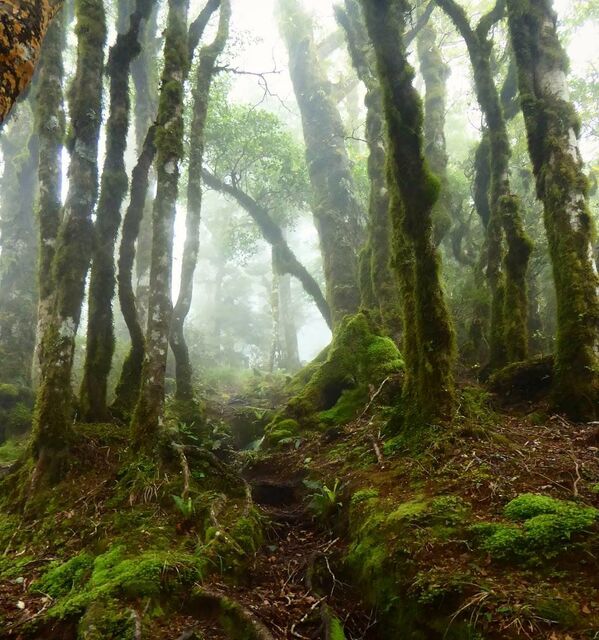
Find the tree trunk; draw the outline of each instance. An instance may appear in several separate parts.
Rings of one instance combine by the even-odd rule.
[[[361,303],[363,307],[374,309],[378,312],[382,329],[399,342],[401,334],[401,316],[399,284],[391,267],[391,225],[389,213],[389,196],[386,175],[385,125],[381,87],[376,74],[376,58],[366,30],[358,0],[345,0],[345,7],[336,9],[337,19],[345,32],[352,64],[367,90],[365,101],[367,111],[366,122],[366,138],[369,150],[368,171],[370,183],[368,237],[360,258],[360,281]]]
[[[554,394],[558,405],[577,419],[596,419],[599,409],[599,281],[592,251],[592,225],[588,202],[588,186],[579,149],[579,127],[575,110],[570,99],[566,74],[568,62],[557,35],[556,20],[550,0],[508,0],[508,17],[511,40],[518,68],[518,80],[521,104],[527,130],[529,151],[536,179],[537,193],[544,206],[544,221],[549,243],[558,306],[556,364]]]
[[[290,73],[302,119],[307,161],[313,196],[313,211],[321,245],[327,291],[327,298],[335,326],[345,315],[357,312],[360,302],[358,283],[358,271],[357,256],[363,241],[363,223],[365,216],[355,194],[354,183],[345,146],[345,134],[341,118],[334,100],[331,95],[331,86],[323,72],[314,42],[310,19],[302,10],[296,0],[279,0],[282,33],[286,41],[289,54]]]
[[[170,345],[175,357],[176,373],[176,400],[195,404],[192,377],[193,371],[184,334],[184,323],[190,309],[193,295],[194,275],[199,253],[202,198],[202,172],[205,141],[205,128],[208,112],[211,86],[217,59],[222,52],[228,39],[231,8],[229,0],[222,0],[218,30],[214,41],[201,49],[195,81],[193,96],[194,103],[190,136],[189,171],[187,199],[186,235],[182,259],[181,279],[178,298],[173,311],[170,333]]]
[[[121,222],[121,207],[128,189],[128,180],[125,163],[130,110],[129,90],[130,64],[140,51],[138,39],[142,21],[147,20],[155,0],[137,0],[134,12],[130,15],[128,32],[119,34],[109,54],[107,72],[110,79],[110,111],[106,132],[106,150],[95,226],[95,245],[88,296],[88,319],[86,353],[80,403],[83,420],[90,422],[106,422],[110,417],[107,405],[108,376],[110,372],[115,345],[112,304],[116,285],[114,255],[117,235]]]
[[[410,286],[407,292],[415,323],[410,347],[405,353],[408,363],[408,376],[417,377],[406,385],[411,397],[405,407],[419,422],[450,418],[453,414],[454,402],[453,364],[454,360],[454,338],[439,276],[439,258],[432,238],[432,212],[439,195],[439,182],[430,172],[424,157],[422,102],[412,83],[415,74],[408,63],[402,37],[405,27],[403,13],[407,8],[403,2],[397,3],[392,0],[362,0],[368,31],[376,53],[387,125],[389,157],[388,163],[392,205],[391,214],[395,229],[398,258],[405,254],[407,265],[397,261],[399,269],[410,269],[408,275],[400,275]],[[409,263],[413,258],[413,272]]]
[[[271,248],[272,279],[271,282],[271,294],[270,298],[271,304],[272,330],[272,337],[269,364],[269,370],[272,374],[276,370],[281,368],[283,363],[283,357],[281,335],[281,317],[280,294],[280,285],[281,277],[276,252]]]
[[[294,319],[292,304],[291,282],[291,278],[289,274],[280,275],[279,290],[280,320],[284,336],[284,350],[283,365],[284,369],[290,373],[298,371],[301,367],[296,323]]]
[[[150,299],[148,323],[146,337],[146,352],[143,364],[139,397],[132,420],[133,443],[135,448],[152,449],[156,443],[156,438],[162,425],[165,394],[165,375],[172,308],[171,295],[172,259],[174,228],[180,166],[183,156],[184,123],[183,119],[184,83],[189,67],[189,58],[187,50],[187,16],[190,0],[170,0],[165,37],[164,64],[157,122],[156,141],[157,192],[153,212],[153,236],[150,281]]]
[[[33,76],[44,38],[53,17],[63,4],[61,0],[21,0],[17,2],[2,2],[0,8],[0,129],[17,98],[24,92]]]
[[[498,2],[495,8],[483,17],[475,31],[471,27],[465,11],[453,0],[436,0],[438,5],[447,13],[466,42],[474,74],[475,90],[480,107],[485,117],[488,134],[490,161],[490,214],[487,226],[487,271],[492,297],[491,309],[490,354],[489,368],[493,370],[512,362],[524,360],[528,353],[528,332],[527,321],[528,305],[526,276],[532,245],[525,233],[522,221],[520,199],[511,192],[509,173],[510,145],[499,93],[495,84],[491,64],[492,44],[488,37],[488,31],[502,14],[504,2]],[[504,256],[503,241],[504,234],[508,252]],[[485,160],[481,154],[479,160]]]
[[[41,372],[40,368],[43,357],[41,350],[42,341],[51,318],[53,295],[54,291],[51,272],[57,237],[62,215],[62,153],[65,130],[65,118],[63,104],[63,81],[64,77],[63,48],[65,40],[64,16],[61,12],[51,24],[43,46],[37,90],[36,111],[36,129],[39,140],[39,161],[38,170],[39,192],[38,213],[39,239],[38,278],[38,305],[36,339],[32,369],[32,381],[34,389],[38,385]]]
[[[30,100],[20,108],[18,121],[13,119],[9,130],[0,140],[3,149],[4,169],[2,180],[2,203],[0,219],[0,244],[2,248],[0,264],[0,358],[2,365],[0,381],[30,387],[32,358],[35,346],[37,298],[36,269],[37,242],[34,217],[34,202],[36,197],[39,138],[34,126]]]
[[[69,170],[69,190],[52,266],[54,294],[52,317],[43,339],[42,380],[38,391],[33,426],[32,454],[37,463],[36,474],[46,474],[54,480],[60,473],[71,436],[71,377],[76,335],[80,319],[85,283],[93,246],[93,232],[92,217],[97,196],[98,184],[97,156],[99,135],[102,118],[102,84],[104,64],[104,47],[106,35],[104,6],[102,0],[80,0],[76,3],[77,33],[77,67],[70,94],[71,134],[67,145],[72,155]]]

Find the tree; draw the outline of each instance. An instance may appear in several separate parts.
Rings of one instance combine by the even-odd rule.
[[[479,150],[479,161],[484,161],[484,154],[488,152],[490,159],[490,193],[478,195],[490,199],[489,216],[487,224],[487,275],[492,295],[490,341],[490,369],[496,369],[510,362],[525,360],[528,354],[527,314],[528,308],[526,275],[532,246],[524,231],[522,221],[520,200],[511,190],[509,172],[510,147],[506,123],[494,78],[491,63],[492,44],[488,36],[490,28],[504,12],[505,0],[499,0],[495,8],[481,19],[476,29],[472,29],[464,9],[453,0],[437,0],[437,4],[447,13],[464,39],[467,47],[474,73],[475,92],[488,130],[487,144]],[[507,255],[503,249],[503,239],[504,233],[507,244]]]
[[[231,8],[229,0],[221,0],[219,25],[213,42],[201,49],[195,79],[193,97],[194,101],[190,136],[186,226],[186,236],[182,259],[182,266],[179,292],[172,316],[169,341],[175,357],[176,375],[176,400],[194,405],[192,367],[184,333],[184,323],[190,309],[193,295],[193,285],[195,269],[198,259],[201,210],[202,206],[202,172],[205,143],[205,132],[212,81],[214,76],[217,59],[224,49],[229,35],[229,27]]]
[[[128,179],[125,167],[125,155],[130,111],[129,88],[130,68],[132,61],[140,52],[139,35],[142,23],[149,18],[155,0],[137,0],[135,9],[129,18],[129,30],[125,33],[120,33],[109,54],[107,72],[110,79],[110,111],[106,129],[107,146],[102,175],[95,227],[95,243],[88,297],[89,301],[86,354],[81,392],[81,410],[83,419],[90,422],[106,422],[109,417],[107,405],[107,386],[115,344],[112,307],[116,284],[114,256],[117,235],[121,222],[121,207],[128,188]]]
[[[138,399],[131,425],[134,446],[138,449],[151,449],[156,443],[155,439],[162,425],[165,394],[165,374],[172,307],[171,292],[172,258],[174,225],[181,162],[183,157],[183,135],[184,131],[183,108],[184,83],[189,69],[189,55],[187,45],[187,17],[189,5],[189,0],[169,0],[169,5],[164,50],[164,64],[157,120],[156,143],[157,192],[153,210],[153,228],[149,311],[145,345],[145,353]]]
[[[70,91],[70,106],[71,122],[68,146],[71,156],[69,171],[69,188],[52,264],[52,286],[54,293],[51,318],[44,334],[42,350],[42,379],[37,395],[33,426],[32,454],[36,462],[35,478],[46,475],[50,481],[56,479],[63,470],[72,436],[71,419],[72,398],[71,377],[76,335],[80,319],[86,277],[93,248],[93,225],[92,220],[98,187],[97,153],[102,114],[102,85],[106,31],[104,6],[102,0],[78,0],[75,5],[77,24],[77,69]]]
[[[588,202],[588,185],[579,148],[579,123],[569,95],[567,76],[568,61],[559,40],[556,29],[556,19],[550,0],[508,0],[508,20],[512,46],[517,64],[520,99],[528,137],[528,146],[536,181],[537,193],[544,206],[544,220],[552,263],[558,310],[554,394],[558,405],[575,417],[592,419],[597,416],[599,398],[599,280],[592,252],[592,225]]]
[[[388,159],[388,175],[397,269],[402,285],[402,300],[404,308],[406,378],[404,391],[407,411],[412,412],[420,422],[451,417],[454,406],[454,384],[453,380],[454,344],[453,333],[439,275],[439,259],[432,237],[432,212],[439,195],[439,180],[429,171],[424,155],[422,102],[412,83],[414,72],[408,63],[402,37],[405,27],[403,12],[408,8],[405,2],[390,0],[362,0],[368,31],[376,53],[379,79],[381,83],[387,129]]]
[[[336,17],[345,34],[352,63],[360,79],[366,87],[365,105],[367,110],[366,123],[366,138],[369,152],[368,163],[369,192],[368,237],[360,256],[360,289],[362,306],[379,312],[381,328],[399,342],[401,332],[401,317],[399,285],[391,267],[391,224],[389,212],[389,197],[386,175],[386,162],[385,125],[381,87],[377,76],[375,52],[370,42],[358,0],[345,0],[345,5],[336,7]]]
[[[357,256],[363,240],[363,223],[365,216],[355,194],[354,182],[345,146],[345,136],[342,121],[331,93],[331,86],[322,70],[313,36],[311,20],[302,10],[297,0],[279,0],[281,30],[287,45],[291,78],[301,115],[306,149],[306,157],[312,190],[312,208],[321,243],[327,291],[327,297],[335,325],[346,315],[356,312],[359,306],[358,273]]]

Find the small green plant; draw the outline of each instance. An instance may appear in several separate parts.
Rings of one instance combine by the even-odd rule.
[[[314,513],[315,517],[329,522],[342,506],[341,498],[343,487],[339,479],[335,479],[334,486],[330,487],[323,483],[318,482],[304,481],[307,487],[316,490],[309,496],[310,500],[307,507]]]
[[[188,520],[192,518],[194,514],[195,510],[194,504],[192,499],[189,495],[185,498],[181,496],[176,495],[172,495],[173,500],[178,510],[185,519]]]

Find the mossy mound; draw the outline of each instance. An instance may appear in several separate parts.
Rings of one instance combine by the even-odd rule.
[[[563,553],[574,549],[596,529],[596,523],[599,518],[599,510],[592,507],[568,501],[558,500],[549,496],[534,494],[522,494],[507,504],[504,509],[504,515],[509,522],[480,523],[472,527],[481,549],[489,554],[493,559],[520,562],[530,565],[538,565]]]
[[[281,421],[294,420],[303,428],[316,428],[345,424],[355,418],[384,380],[403,371],[404,362],[393,340],[378,334],[373,322],[363,313],[345,318],[335,332],[331,345],[293,379],[289,388],[294,395],[266,429],[267,442],[271,433],[279,432]]]
[[[549,395],[554,380],[554,358],[550,356],[533,358],[522,362],[513,363],[491,375],[488,381],[488,388],[508,403],[515,403],[525,401],[537,401]]]

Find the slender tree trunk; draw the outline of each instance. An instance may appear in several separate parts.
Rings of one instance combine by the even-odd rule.
[[[175,357],[176,373],[176,399],[181,402],[194,403],[193,381],[192,377],[193,371],[184,334],[184,323],[191,307],[193,292],[194,275],[199,253],[202,198],[202,171],[205,141],[205,129],[212,81],[218,56],[222,53],[228,39],[231,8],[229,0],[222,0],[218,30],[214,41],[201,49],[193,93],[194,104],[190,135],[189,172],[187,199],[186,236],[182,260],[181,279],[178,298],[173,311],[170,333],[170,345]]]
[[[0,219],[0,244],[2,248],[0,264],[0,359],[2,363],[0,381],[30,387],[32,357],[35,346],[37,297],[36,274],[35,270],[37,247],[34,217],[34,202],[36,197],[39,137],[34,127],[31,100],[20,109],[18,121],[13,119],[8,135],[4,134],[1,139],[4,162],[4,174],[2,180],[2,203]]]
[[[271,294],[270,298],[271,302],[272,332],[272,337],[269,364],[269,370],[271,373],[278,369],[280,369],[283,363],[283,355],[281,335],[281,320],[280,289],[281,275],[279,269],[276,252],[271,247],[271,263],[272,267]]]
[[[171,295],[172,260],[174,225],[181,162],[183,157],[183,116],[184,82],[189,66],[189,56],[187,50],[187,16],[190,0],[169,0],[169,5],[164,52],[165,63],[162,75],[162,84],[158,112],[156,138],[157,193],[153,211],[153,235],[150,283],[150,301],[148,323],[146,335],[146,353],[143,365],[139,397],[132,420],[132,435],[135,448],[151,449],[156,443],[156,437],[162,425],[165,394],[165,375],[172,308]]]
[[[345,315],[357,312],[360,303],[357,256],[363,241],[363,223],[365,216],[355,194],[354,183],[345,146],[345,134],[341,118],[334,100],[331,95],[331,87],[323,72],[314,42],[310,19],[302,10],[297,0],[279,0],[281,28],[289,53],[290,74],[301,113],[309,174],[312,187],[314,217],[320,240],[327,290],[327,297],[335,326]]]
[[[110,372],[115,345],[112,305],[116,282],[114,257],[117,235],[121,222],[121,207],[128,189],[128,180],[125,163],[130,110],[129,89],[130,69],[131,61],[141,52],[138,39],[142,21],[147,20],[151,12],[154,0],[137,0],[134,12],[130,15],[128,32],[119,34],[109,54],[107,72],[110,79],[110,113],[107,124],[105,157],[95,226],[95,245],[88,296],[89,302],[86,352],[80,402],[82,418],[90,423],[108,421],[110,417],[107,405],[108,376]],[[119,17],[122,22],[122,8]]]
[[[439,258],[432,238],[432,212],[439,195],[439,181],[430,173],[424,156],[422,103],[412,84],[414,73],[408,63],[402,37],[405,27],[403,13],[408,7],[393,0],[362,0],[368,31],[376,53],[387,125],[389,157],[389,177],[394,207],[391,211],[399,254],[406,253],[408,265],[398,264],[399,269],[410,267],[409,263],[413,257],[413,269],[406,278],[410,283],[415,329],[411,347],[405,354],[411,361],[408,368],[410,376],[417,374],[417,379],[406,386],[413,395],[411,411],[420,422],[448,418],[453,415],[454,399],[453,367],[454,361],[454,338],[440,281]]]
[[[291,286],[291,276],[287,274],[280,275],[279,290],[280,322],[284,336],[284,352],[283,365],[286,371],[293,373],[297,371],[301,368],[297,330],[293,312]]]
[[[39,163],[38,167],[39,199],[37,210],[39,235],[38,282],[38,304],[36,338],[32,368],[32,384],[35,389],[40,379],[42,355],[41,350],[42,341],[51,318],[53,295],[54,291],[51,270],[62,212],[62,153],[65,130],[65,118],[63,104],[63,48],[65,41],[64,14],[60,13],[52,23],[44,43],[40,65],[35,114],[37,135],[39,139]]]
[[[367,90],[365,101],[367,111],[366,122],[366,138],[369,150],[368,171],[370,182],[368,238],[360,257],[360,289],[362,307],[378,310],[382,329],[399,342],[401,333],[401,313],[399,284],[391,266],[391,225],[389,213],[389,196],[386,175],[385,125],[381,87],[376,74],[376,58],[364,24],[359,0],[345,0],[344,8],[336,7],[337,20],[345,32],[352,64]]]
[[[299,280],[307,293],[314,301],[329,327],[332,327],[331,314],[326,300],[323,295],[319,285],[297,258],[290,248],[286,241],[282,230],[274,221],[269,212],[261,206],[247,194],[237,187],[225,183],[205,169],[203,173],[204,180],[208,186],[232,197],[242,206],[258,226],[264,239],[276,250],[279,267],[281,272],[291,274]]]
[[[554,392],[558,405],[576,418],[596,419],[599,409],[599,280],[592,253],[592,225],[588,202],[588,185],[579,148],[579,125],[569,94],[566,74],[568,63],[556,31],[556,17],[550,0],[508,0],[508,17],[512,46],[517,63],[520,98],[528,136],[529,151],[537,181],[537,193],[544,206],[544,221],[549,243],[558,307],[556,365]]]
[[[420,68],[425,84],[424,115],[424,133],[425,155],[431,169],[441,181],[441,193],[433,211],[433,228],[435,241],[438,245],[446,235],[452,225],[451,216],[452,204],[447,172],[448,162],[445,133],[446,97],[446,84],[450,73],[450,69],[443,59],[437,43],[437,35],[435,29],[430,22],[420,31],[416,39]]]
[[[0,8],[0,129],[17,98],[24,92],[33,76],[44,38],[53,17],[63,4],[61,0],[21,0],[17,2],[1,2]]]
[[[472,29],[465,11],[453,0],[436,0],[438,5],[447,13],[466,42],[474,74],[475,90],[480,107],[485,117],[488,134],[490,161],[490,215],[487,226],[487,274],[492,292],[489,369],[496,369],[510,362],[524,360],[528,353],[528,334],[527,319],[528,307],[526,275],[532,246],[523,228],[520,199],[511,191],[509,172],[510,145],[499,93],[495,84],[491,64],[492,44],[488,37],[489,28],[503,15],[505,1],[500,0],[494,9],[482,18],[476,30]],[[504,256],[503,241],[504,234],[507,245],[507,252]]]
[[[92,218],[98,187],[97,153],[102,114],[102,86],[106,32],[104,7],[102,0],[78,0],[76,4],[77,32],[77,68],[70,94],[71,133],[68,145],[72,157],[69,172],[69,188],[52,268],[55,297],[51,322],[46,330],[43,341],[42,379],[38,392],[33,427],[32,453],[37,463],[35,477],[46,473],[50,479],[55,479],[60,473],[72,434],[71,423],[71,375],[76,335],[80,319],[85,283],[93,246],[93,233]]]

